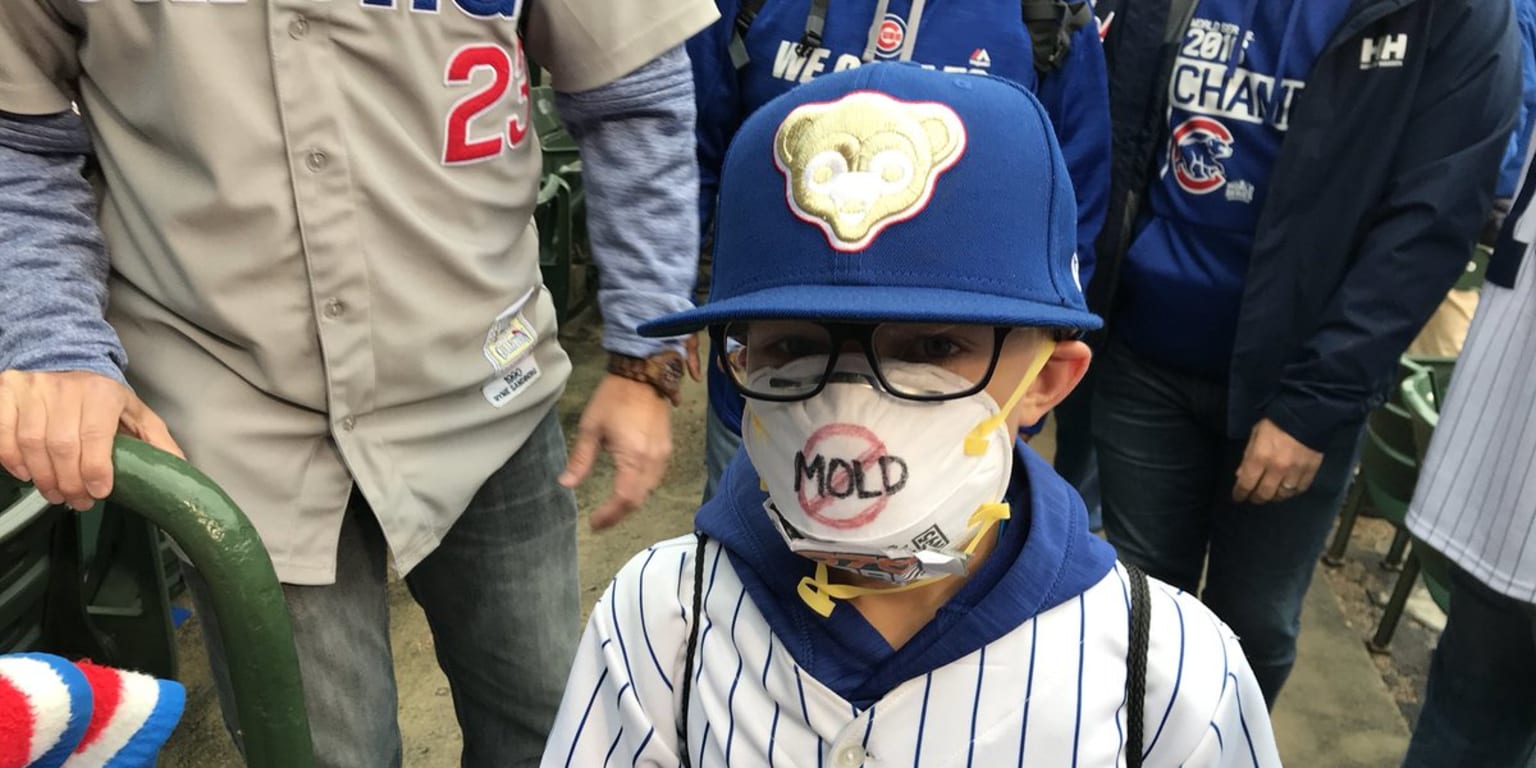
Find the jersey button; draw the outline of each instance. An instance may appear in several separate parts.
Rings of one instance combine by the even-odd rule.
[[[340,420],[340,425],[343,431],[350,432],[356,427],[356,419],[351,415],[344,417]]]
[[[306,157],[305,162],[307,168],[313,172],[318,172],[324,169],[328,163],[328,157],[326,153],[319,149],[312,149]]]
[[[291,38],[298,40],[302,39],[307,35],[310,26],[308,20],[303,15],[297,15],[290,23],[288,27],[288,32]]]
[[[867,757],[867,753],[858,745],[850,744],[838,749],[834,761],[837,768],[856,768],[863,765]]]
[[[345,305],[338,299],[332,298],[325,303],[323,310],[323,314],[325,318],[335,320],[345,313]]]

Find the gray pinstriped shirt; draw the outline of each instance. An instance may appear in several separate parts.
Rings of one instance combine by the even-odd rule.
[[[1524,602],[1536,603],[1536,266],[1529,247],[1512,289],[1486,284],[1422,470],[1406,522],[1413,533],[1495,591]],[[1515,238],[1522,243],[1531,243],[1536,237],[1536,217],[1528,208],[1516,225]]]

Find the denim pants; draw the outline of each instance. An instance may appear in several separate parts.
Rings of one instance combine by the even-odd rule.
[[[731,431],[715,413],[712,406],[707,410],[705,458],[706,474],[703,502],[708,502],[714,495],[724,471],[731,462],[742,444],[741,436]]]
[[[1093,366],[1078,386],[1054,411],[1056,419],[1056,450],[1054,467],[1061,476],[1074,486],[1083,499],[1088,512],[1090,531],[1099,532],[1104,528],[1097,455],[1094,448],[1091,427],[1093,387],[1096,383],[1096,366]]]
[[[1536,607],[1496,592],[1457,568],[1452,573],[1453,595],[1446,626],[1432,659],[1424,704],[1404,764],[1404,768],[1522,768],[1536,763],[1536,651]]]
[[[555,482],[565,463],[565,446],[557,418],[552,412],[531,435],[525,445],[484,484],[438,548],[404,579],[430,624],[438,662],[449,680],[455,711],[463,736],[462,766],[537,766],[561,699],[580,630],[574,496]],[[335,585],[283,587],[295,633],[317,766],[329,768],[382,768],[401,765],[402,750],[389,631],[386,542],[365,500],[354,490],[340,534]],[[195,601],[227,725],[239,743],[229,679],[206,584],[189,568],[184,568]]]
[[[1112,344],[1101,362],[1093,405],[1092,428],[1097,448],[1106,533],[1123,558],[1182,591],[1197,592],[1205,568],[1203,600],[1237,635],[1271,708],[1293,665],[1302,604],[1318,558],[1347,490],[1362,429],[1354,428],[1336,437],[1325,451],[1323,463],[1310,490],[1288,500],[1261,505],[1233,502],[1231,494],[1248,439],[1228,437],[1226,385],[1168,371],[1135,356],[1122,345]]]

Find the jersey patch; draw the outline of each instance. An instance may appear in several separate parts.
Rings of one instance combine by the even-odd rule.
[[[904,45],[907,25],[905,21],[900,17],[892,13],[887,13],[878,30],[875,51],[876,57],[888,59],[896,57]]]
[[[538,339],[537,330],[527,320],[521,311],[535,291],[531,290],[496,318],[487,334],[482,352],[496,373],[505,372],[532,351]]]
[[[494,379],[483,387],[482,394],[490,404],[501,409],[525,391],[541,377],[542,371],[533,355],[528,355],[511,369]]]

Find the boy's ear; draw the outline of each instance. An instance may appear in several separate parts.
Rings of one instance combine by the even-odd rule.
[[[1034,424],[1058,405],[1074,390],[1084,377],[1092,358],[1091,349],[1084,342],[1076,340],[1065,340],[1057,343],[1048,361],[1019,404],[1023,424]]]

